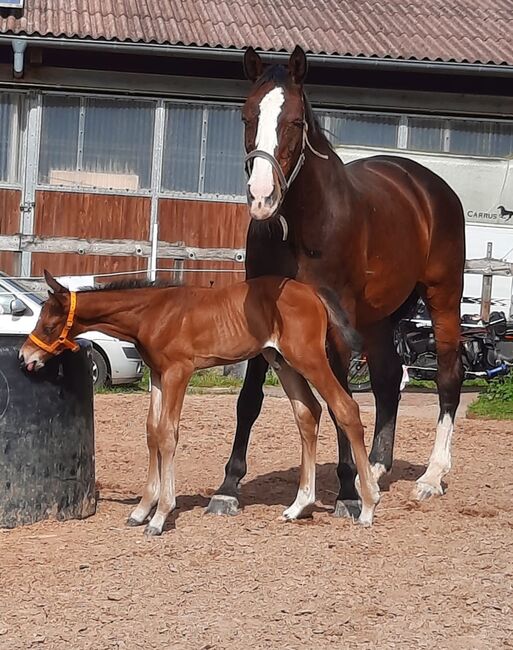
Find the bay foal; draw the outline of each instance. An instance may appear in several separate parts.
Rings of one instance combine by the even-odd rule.
[[[145,362],[151,369],[152,387],[147,426],[149,465],[147,481],[141,500],[128,519],[129,525],[143,525],[154,505],[156,510],[145,530],[148,535],[160,535],[168,515],[175,506],[174,458],[178,437],[180,415],[187,384],[194,370],[248,359],[262,353],[275,369],[290,400],[302,442],[300,482],[296,500],[283,514],[286,519],[296,519],[307,506],[315,501],[315,467],[316,445],[321,409],[307,382],[311,383],[327,402],[337,421],[347,432],[359,477],[358,485],[362,506],[358,523],[371,526],[375,506],[379,499],[379,491],[368,461],[358,406],[338,383],[329,365],[326,354],[326,341],[340,349],[354,343],[354,336],[341,309],[326,290],[318,290],[293,280],[267,276],[219,289],[150,286],[133,283],[131,288],[114,284],[98,290],[70,292],[45,271],[46,281],[52,290],[34,330],[20,349],[21,364],[30,372],[41,368],[51,355],[73,345],[72,339],[85,331],[98,330],[136,344]]]

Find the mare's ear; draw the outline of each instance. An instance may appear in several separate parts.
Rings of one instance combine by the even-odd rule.
[[[304,50],[299,46],[297,44],[289,59],[288,66],[290,76],[295,83],[299,85],[303,83],[307,72],[307,59]]]
[[[246,78],[252,82],[254,82],[262,75],[264,66],[261,58],[257,52],[250,46],[246,50],[244,56],[243,63],[244,71]]]
[[[59,299],[65,296],[69,293],[68,289],[62,285],[45,269],[44,272],[44,276],[47,284],[53,292],[52,296],[53,295]]]

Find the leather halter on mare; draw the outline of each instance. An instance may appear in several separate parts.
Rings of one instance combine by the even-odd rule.
[[[305,160],[305,152],[306,146],[315,155],[320,158],[327,160],[329,156],[318,152],[311,144],[308,137],[308,124],[305,118],[303,124],[301,151],[295,166],[287,180],[280,165],[276,158],[272,154],[260,149],[254,149],[246,155],[244,160],[247,177],[251,176],[252,168],[248,163],[255,158],[261,158],[269,162],[272,168],[276,173],[280,184],[281,194],[280,201],[277,210],[279,210],[284,199],[286,193],[297,176],[303,165]],[[283,216],[279,213],[278,217],[283,229],[283,241],[286,241],[288,234],[288,224]],[[249,197],[249,185],[247,191]]]
[[[60,335],[52,344],[45,343],[32,333],[27,336],[36,346],[53,355],[57,355],[66,348],[71,349],[74,353],[79,349],[79,345],[68,338],[68,334],[73,325],[77,300],[76,293],[72,291],[70,294],[70,306],[66,322]]]

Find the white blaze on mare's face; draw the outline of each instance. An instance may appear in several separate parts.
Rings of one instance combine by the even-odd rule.
[[[278,143],[278,122],[285,98],[283,88],[276,87],[264,96],[260,103],[258,125],[255,143],[255,148],[262,150],[274,157]],[[264,202],[273,192],[274,186],[272,166],[268,161],[257,157],[254,161],[251,175],[248,184],[253,200],[250,208],[257,207],[259,202]]]

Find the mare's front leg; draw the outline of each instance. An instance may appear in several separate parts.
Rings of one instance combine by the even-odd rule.
[[[160,473],[158,447],[157,432],[159,422],[161,414],[162,402],[162,397],[160,377],[156,373],[152,372],[151,377],[151,392],[150,405],[147,420],[147,443],[149,454],[149,460],[147,480],[142,497],[138,505],[133,511],[127,521],[128,526],[138,526],[144,523],[151,510],[157,504],[160,487]]]
[[[305,508],[315,502],[316,462],[316,449],[320,419],[322,410],[320,405],[309,386],[307,381],[281,358],[277,358],[277,354],[273,350],[265,355],[275,370],[286,393],[291,403],[296,423],[300,432],[302,449],[299,488],[295,500],[290,507],[284,511],[283,516],[286,520],[296,519],[301,515]],[[273,359],[266,355],[271,354]]]
[[[260,355],[249,360],[243,386],[237,402],[237,427],[231,455],[225,467],[225,476],[224,481],[210,501],[206,511],[213,514],[224,515],[237,515],[239,505],[238,496],[240,482],[245,475],[247,470],[246,457],[251,429],[261,410],[264,395],[262,389],[269,363]]]
[[[176,502],[174,464],[174,457],[178,439],[180,415],[187,386],[193,370],[192,364],[174,364],[161,375],[162,406],[161,414],[156,433],[157,446],[161,461],[160,470],[160,487],[157,508],[152,518],[145,529],[145,533],[152,536],[160,535],[168,515],[175,508]]]

